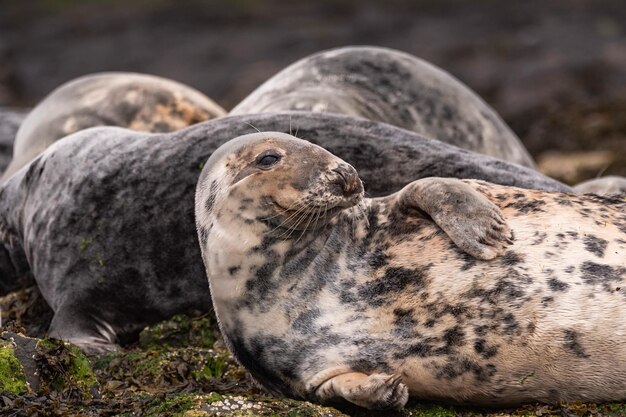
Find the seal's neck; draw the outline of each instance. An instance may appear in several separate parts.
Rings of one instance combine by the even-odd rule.
[[[245,297],[246,282],[257,278],[261,271],[267,271],[272,275],[282,273],[282,267],[291,261],[300,258],[302,253],[312,247],[316,247],[316,252],[323,252],[330,237],[339,234],[342,241],[358,239],[357,235],[366,233],[364,223],[360,219],[365,215],[363,207],[354,207],[342,210],[313,230],[309,230],[305,227],[301,230],[276,225],[276,221],[267,221],[272,214],[259,209],[253,210],[248,208],[243,200],[228,199],[227,204],[210,214],[210,226],[205,251],[205,262],[210,281],[213,300],[216,307],[223,302],[229,302],[241,297]]]

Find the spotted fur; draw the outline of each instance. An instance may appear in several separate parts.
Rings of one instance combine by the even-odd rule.
[[[623,197],[616,198],[525,190],[468,179],[462,182],[499,207],[516,238],[503,255],[490,261],[472,260],[422,211],[400,205],[409,186],[394,194],[376,199],[338,198],[326,176],[342,160],[308,145],[286,139],[267,145],[286,152],[274,171],[248,171],[247,177],[233,181],[255,154],[266,149],[265,142],[232,142],[217,150],[205,167],[196,192],[196,220],[215,310],[228,346],[253,377],[274,394],[325,402],[340,397],[369,408],[399,408],[405,404],[407,391],[414,398],[494,405],[516,404],[530,401],[617,400],[626,398],[626,338],[624,331],[626,308],[626,203]],[[308,213],[309,226],[292,225],[295,220],[270,203],[277,200],[281,206],[305,200],[315,201],[324,210]],[[331,206],[340,208],[328,215]]]

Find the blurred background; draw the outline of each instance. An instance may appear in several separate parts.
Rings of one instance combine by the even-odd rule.
[[[551,0],[507,2],[499,0],[396,0],[385,1],[323,0],[308,2],[281,0],[82,0],[0,0],[0,106],[30,107],[63,82],[87,73],[115,70],[138,71],[175,79],[199,89],[228,110],[264,81],[290,63],[309,54],[332,47],[359,44],[386,46],[409,52],[442,67],[474,89],[497,110],[523,141],[545,173],[569,183],[608,174],[626,175],[626,2],[622,0]]]

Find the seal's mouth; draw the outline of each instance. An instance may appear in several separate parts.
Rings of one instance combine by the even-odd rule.
[[[279,213],[286,217],[301,215],[304,216],[318,216],[322,218],[328,218],[355,204],[352,204],[346,206],[340,203],[336,204],[323,206],[309,205],[304,204],[295,208],[287,208],[281,205],[272,199],[273,204]]]
[[[348,199],[340,199],[337,201],[329,202],[323,205],[313,204],[299,204],[294,207],[285,207],[272,199],[271,200],[274,210],[277,214],[274,218],[283,228],[287,229],[304,231],[316,229],[325,225],[334,217],[342,211],[357,204],[361,200],[357,198],[352,198]]]

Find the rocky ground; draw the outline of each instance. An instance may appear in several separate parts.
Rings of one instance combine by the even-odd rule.
[[[535,0],[520,2],[446,0],[390,1],[323,0],[305,3],[276,0],[201,1],[44,0],[25,2],[0,2],[0,106],[30,107],[58,84],[85,73],[112,70],[141,71],[174,78],[199,89],[229,109],[263,81],[292,61],[325,48],[353,44],[371,44],[393,47],[421,56],[450,71],[487,99],[520,136],[544,172],[571,184],[600,175],[626,175],[626,7],[622,0]],[[155,415],[367,416],[372,415],[424,416],[625,416],[626,406],[618,404],[529,405],[515,410],[478,410],[430,404],[411,404],[405,412],[374,414],[352,407],[324,408],[308,403],[272,398],[254,386],[225,349],[211,316],[180,317],[145,330],[137,343],[115,354],[85,359],[75,349],[54,341],[31,341],[6,333],[0,341],[0,415]],[[43,338],[52,313],[32,282],[19,291],[0,297],[3,330]],[[7,163],[12,141],[3,131],[11,131],[22,116],[11,113],[10,120],[0,114],[0,167]],[[27,371],[38,371],[38,386],[25,387]]]
[[[306,402],[274,398],[255,386],[243,369],[236,364],[222,341],[214,319],[211,315],[189,317],[181,315],[143,330],[137,342],[116,353],[86,358],[74,347],[49,339],[28,339],[19,334],[45,335],[40,323],[51,317],[34,286],[1,298],[0,305],[11,323],[0,337],[0,414],[11,416],[185,416],[189,417],[212,416],[287,416],[326,417],[343,416],[364,417],[368,416],[413,417],[473,417],[540,416],[545,417],[626,416],[626,404],[566,404],[555,406],[532,404],[517,409],[489,410],[411,402],[403,412],[373,412],[342,404],[332,407],[324,407]]]

